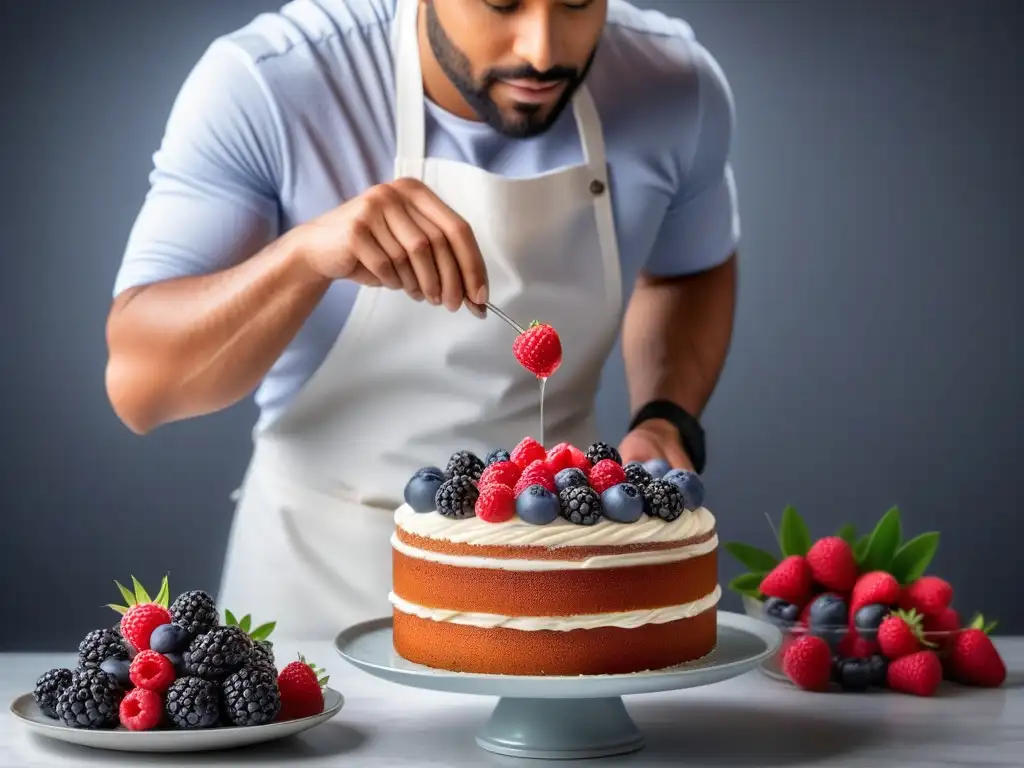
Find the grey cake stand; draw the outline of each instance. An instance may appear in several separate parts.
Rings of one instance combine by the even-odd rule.
[[[753,669],[778,650],[783,638],[779,630],[767,623],[738,613],[718,612],[718,645],[712,654],[698,661],[666,670],[623,675],[538,677],[456,673],[433,669],[403,660],[393,649],[391,617],[360,623],[341,632],[334,641],[337,652],[347,661],[367,673],[398,684],[453,693],[495,696],[500,697],[488,721],[477,734],[476,743],[485,750],[507,756],[554,759],[579,759],[625,754],[642,749],[645,738],[628,714],[621,696],[675,690],[707,685],[729,679]]]

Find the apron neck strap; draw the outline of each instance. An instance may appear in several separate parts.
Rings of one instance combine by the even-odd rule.
[[[408,163],[415,163],[422,179],[423,161],[426,153],[424,92],[419,52],[417,23],[419,0],[398,0],[392,37],[392,44],[395,51],[395,80],[396,146],[398,156]],[[585,85],[581,85],[573,97],[572,106],[581,144],[584,162],[592,171],[597,179],[605,176],[605,149],[600,120],[594,101]]]

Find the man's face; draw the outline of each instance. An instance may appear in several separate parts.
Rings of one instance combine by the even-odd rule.
[[[522,138],[540,134],[553,124],[585,77],[596,50],[606,17],[607,0],[425,0],[427,34],[432,51],[442,70],[479,118],[505,135]]]

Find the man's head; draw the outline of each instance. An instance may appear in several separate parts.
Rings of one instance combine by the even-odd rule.
[[[512,137],[531,137],[548,129],[557,119],[585,77],[594,56],[607,14],[607,0],[424,0],[426,35],[437,65],[477,117],[499,131]]]

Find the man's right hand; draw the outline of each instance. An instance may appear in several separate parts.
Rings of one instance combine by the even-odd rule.
[[[422,183],[413,179],[404,178],[377,186],[293,230],[300,257],[316,273],[330,279],[348,279],[364,285],[402,290],[415,300],[427,300],[456,312],[464,303],[479,315],[478,305],[487,301],[487,273],[480,250],[470,226]]]

